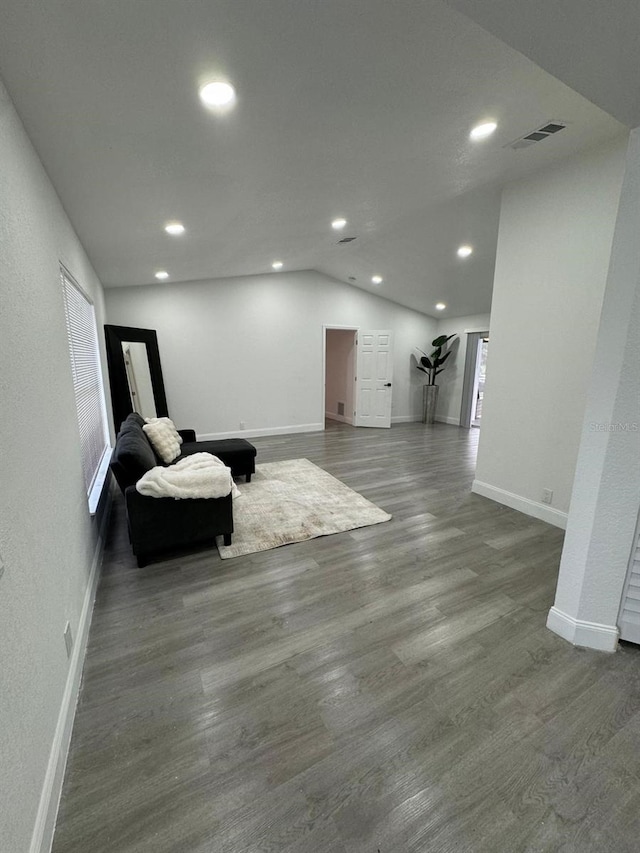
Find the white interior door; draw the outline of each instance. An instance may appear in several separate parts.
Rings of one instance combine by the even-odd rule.
[[[355,379],[356,393],[356,405],[354,419],[354,426],[389,428],[391,424],[392,384],[393,361],[391,332],[387,330],[361,331],[356,336],[357,358],[357,374]]]

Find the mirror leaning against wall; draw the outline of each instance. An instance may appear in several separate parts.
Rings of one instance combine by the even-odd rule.
[[[104,325],[114,425],[117,433],[123,420],[132,412],[137,412],[143,417],[167,417],[168,412],[156,331],[147,329],[109,325]]]

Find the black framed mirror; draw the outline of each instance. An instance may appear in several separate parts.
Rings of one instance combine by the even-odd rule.
[[[168,412],[156,331],[152,330],[112,325],[104,325],[106,349],[115,430],[118,431],[122,422],[131,412],[136,411],[144,417],[168,417]]]

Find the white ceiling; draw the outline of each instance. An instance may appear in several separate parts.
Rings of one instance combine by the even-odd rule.
[[[636,0],[501,0],[444,0],[448,5],[468,15],[479,24],[632,129],[640,125],[640,87],[638,83],[640,44],[640,2]]]
[[[432,315],[436,301],[447,302],[446,317],[485,312],[490,306],[501,185],[624,132],[621,124],[455,10],[436,0],[152,0],[12,0],[0,27],[0,71],[31,138],[102,281],[108,286],[155,284],[154,270],[166,268],[175,282],[271,272],[271,261],[282,259],[285,271],[313,268]],[[223,118],[204,110],[196,95],[200,80],[227,77],[238,90],[238,106]],[[568,129],[530,148],[517,152],[503,146],[552,119],[569,121]],[[489,116],[500,123],[495,136],[477,145],[468,140],[470,127]],[[169,238],[161,227],[169,219],[183,220],[188,232],[183,238]],[[454,252],[462,241],[475,245],[474,255],[462,263]],[[350,221],[342,235],[330,230],[329,221],[342,214]],[[378,289],[369,282],[375,272],[385,277]],[[339,246],[339,237],[357,235],[355,243]]]

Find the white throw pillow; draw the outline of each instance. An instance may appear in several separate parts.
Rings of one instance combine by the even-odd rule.
[[[145,422],[148,424],[161,423],[166,424],[171,430],[179,444],[183,444],[183,440],[176,428],[174,422],[170,418],[166,417],[162,417],[158,418],[145,418]]]
[[[168,424],[160,422],[158,418],[155,423],[148,423],[143,426],[143,430],[147,436],[158,456],[167,464],[173,462],[180,454],[180,444]]]

